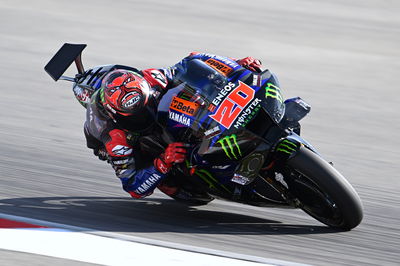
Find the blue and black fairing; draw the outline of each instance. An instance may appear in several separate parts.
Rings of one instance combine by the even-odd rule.
[[[190,143],[194,145],[187,162],[186,168],[194,170],[195,175],[203,181],[213,195],[226,195],[222,197],[231,197],[237,192],[238,184],[244,185],[249,184],[254,180],[254,184],[258,182],[265,182],[256,178],[268,155],[274,145],[288,133],[278,125],[285,112],[285,107],[276,77],[267,70],[260,74],[252,72],[240,66],[228,75],[224,75],[197,58],[196,59],[186,60],[176,68],[177,86],[166,93],[161,100],[158,111],[159,120],[173,137],[173,141],[180,141]],[[214,119],[210,117],[216,113],[218,108],[227,98],[231,91],[244,85],[240,84],[245,84],[246,88],[253,91],[251,101],[238,114],[230,126],[226,127]],[[198,104],[197,111],[190,115],[178,111],[170,106],[175,96],[184,105],[185,101]],[[276,202],[283,201],[274,190],[259,192],[264,195],[275,195]],[[239,186],[241,193],[253,193],[250,186]],[[179,116],[170,117],[170,113],[178,113]],[[248,107],[250,112],[245,113]],[[266,187],[262,183],[260,187]],[[225,88],[226,93],[222,93]]]
[[[159,118],[178,141],[188,141],[187,137],[196,137],[196,143],[200,143],[198,153],[203,156],[205,160],[225,162],[230,160],[236,162],[252,152],[266,134],[275,138],[282,130],[272,132],[271,128],[276,127],[283,115],[285,109],[277,80],[268,70],[260,74],[254,73],[244,68],[239,66],[227,76],[220,73],[199,59],[195,58],[180,63],[176,69],[176,76],[180,84],[165,94],[159,105]],[[254,98],[251,103],[257,103],[243,109],[228,129],[210,117],[215,111],[218,106],[213,106],[213,99],[220,96],[221,91],[230,84],[239,85],[239,80],[255,91]],[[178,114],[182,117],[174,115],[171,120],[168,116],[177,111],[169,108],[173,96],[199,104],[199,109],[194,115]],[[227,146],[231,153],[229,144],[239,147],[239,151],[234,154],[227,153]],[[220,101],[221,103],[229,94],[225,94]]]

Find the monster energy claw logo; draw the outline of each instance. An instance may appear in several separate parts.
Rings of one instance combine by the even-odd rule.
[[[266,92],[265,96],[266,98],[269,97],[276,99],[281,103],[283,103],[283,101],[282,96],[280,92],[280,88],[271,83],[268,83],[266,88]]]
[[[277,148],[278,153],[279,152],[283,152],[288,154],[292,154],[294,152],[299,148],[298,143],[295,143],[289,140],[286,139],[279,143],[279,144]]]
[[[237,160],[239,156],[242,156],[240,148],[237,142],[237,137],[235,134],[231,134],[233,135],[227,136],[217,141],[219,143],[220,143],[222,148],[229,159],[233,159],[233,158]]]

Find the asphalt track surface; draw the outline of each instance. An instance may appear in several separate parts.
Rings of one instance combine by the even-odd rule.
[[[117,233],[128,236],[137,236],[257,256],[318,265],[398,265],[400,246],[400,186],[399,177],[400,147],[398,110],[399,106],[400,32],[400,2],[383,0],[323,1],[314,0],[252,1],[164,1],[158,0],[136,1],[61,1],[39,0],[35,1],[1,0],[0,8],[0,212]],[[298,210],[262,209],[217,200],[205,207],[189,208],[168,199],[158,192],[143,200],[133,201],[122,190],[110,167],[96,159],[86,147],[82,131],[84,110],[73,97],[70,84],[63,82],[54,83],[42,68],[64,42],[89,44],[83,55],[84,66],[118,63],[144,68],[172,65],[193,50],[240,58],[250,55],[261,59],[266,66],[278,75],[286,98],[300,96],[312,105],[312,112],[303,122],[303,135],[348,178],[363,199],[365,216],[361,225],[349,232],[334,232]],[[0,260],[8,264],[59,265],[72,263],[64,260],[0,250]]]

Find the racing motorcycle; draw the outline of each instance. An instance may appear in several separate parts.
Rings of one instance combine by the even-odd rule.
[[[179,181],[182,186],[191,187],[208,194],[211,199],[216,198],[257,206],[266,207],[299,208],[317,220],[331,227],[343,230],[351,230],[361,222],[363,215],[361,200],[352,186],[331,164],[324,160],[314,147],[300,136],[300,126],[299,121],[309,113],[310,105],[298,97],[284,100],[277,78],[268,70],[258,74],[239,66],[233,68],[227,59],[211,57],[205,62],[197,59],[188,61],[184,70],[177,73],[177,85],[162,96],[158,104],[157,121],[163,133],[162,138],[165,143],[178,141],[191,144],[190,155],[184,164],[176,165],[171,176]],[[106,74],[115,69],[137,70],[128,66],[116,65],[102,65],[84,71],[80,54],[87,45],[81,44],[65,44],[44,68],[55,81],[60,80],[73,81],[73,91],[79,102],[86,108],[92,94],[101,87],[101,83]],[[141,141],[146,150],[156,152],[164,146],[150,138]],[[74,61],[78,71],[75,77],[61,76]],[[198,203],[207,204],[210,200]]]

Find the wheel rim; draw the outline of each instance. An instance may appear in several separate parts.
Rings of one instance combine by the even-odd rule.
[[[333,227],[340,227],[343,223],[343,217],[339,209],[330,197],[326,193],[322,192],[316,184],[310,180],[303,176],[301,179],[297,179],[291,184],[296,187],[296,191],[295,195],[300,202],[300,208],[308,214],[323,223]]]

